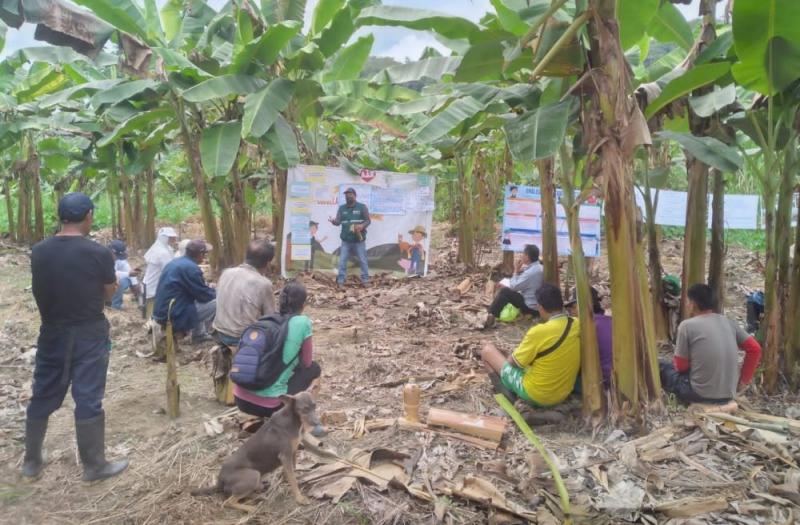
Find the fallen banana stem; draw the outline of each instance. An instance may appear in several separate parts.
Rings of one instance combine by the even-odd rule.
[[[552,461],[551,457],[532,430],[520,414],[504,395],[500,394],[496,394],[495,399],[498,403],[508,414],[516,424],[528,440],[537,450],[548,466],[553,476],[554,482],[559,494],[562,511],[567,518],[570,514],[570,505],[568,492],[558,469]]]

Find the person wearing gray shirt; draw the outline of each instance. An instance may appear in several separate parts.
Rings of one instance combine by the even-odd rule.
[[[679,325],[673,363],[665,362],[660,363],[660,375],[664,390],[675,395],[683,403],[701,402],[708,403],[724,403],[734,398],[737,391],[748,385],[761,358],[761,348],[758,342],[730,319],[714,312],[714,295],[712,289],[704,284],[694,284],[688,291],[691,318],[685,320]],[[746,353],[741,371],[738,362],[738,352],[740,348]]]
[[[523,313],[535,316],[538,315],[537,309],[536,291],[540,288],[544,281],[543,267],[539,261],[539,248],[535,245],[526,245],[520,257],[515,264],[514,274],[507,284],[500,284],[500,288],[488,310],[489,314],[495,318],[499,317],[506,305],[511,304]]]

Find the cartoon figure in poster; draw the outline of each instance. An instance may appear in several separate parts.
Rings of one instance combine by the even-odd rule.
[[[399,265],[406,270],[407,275],[420,276],[424,275],[426,254],[424,246],[424,240],[427,236],[426,230],[423,225],[419,225],[408,232],[412,237],[411,242],[404,241],[402,234],[398,234],[398,245],[402,254],[408,258],[399,260]]]
[[[319,223],[314,221],[310,221],[309,228],[311,239],[311,251],[310,260],[305,262],[305,271],[311,271],[314,269],[316,252],[325,253],[325,251],[321,243],[325,241],[328,237],[323,237],[318,240],[316,236],[318,232]]]
[[[508,198],[511,200],[517,199],[518,197],[518,187],[516,186],[511,186],[509,190],[509,194]]]

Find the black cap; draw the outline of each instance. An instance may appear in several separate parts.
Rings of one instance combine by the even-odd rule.
[[[354,195],[357,195],[356,191],[354,188],[350,187],[344,191],[344,194],[351,193]]]
[[[59,201],[58,208],[58,215],[61,222],[76,223],[83,221],[89,212],[94,209],[94,205],[91,199],[83,193],[79,192],[74,192],[66,195]]]
[[[125,244],[122,240],[114,240],[108,245],[114,255],[119,259],[127,259],[127,248]]]

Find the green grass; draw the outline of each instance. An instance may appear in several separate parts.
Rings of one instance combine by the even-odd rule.
[[[198,201],[192,192],[157,191],[156,196],[156,221],[172,224],[178,224],[190,217],[195,216],[199,217],[200,211]],[[107,193],[95,197],[94,230],[111,227],[111,211]],[[48,235],[54,231],[57,225],[56,206],[54,196],[46,194],[43,197],[43,208],[45,220],[45,234]],[[268,193],[261,192],[255,206],[256,214],[268,214],[271,210]],[[0,199],[0,232],[8,232],[7,212],[4,199]],[[219,208],[214,204],[215,211]]]
[[[765,252],[765,232],[762,230],[725,230],[726,243],[740,246],[752,251],[761,253]],[[664,238],[671,239],[682,239],[684,236],[684,228],[680,227],[667,226],[663,226],[662,230]]]

